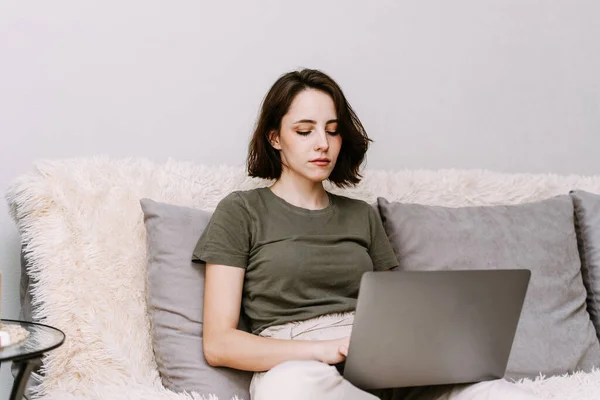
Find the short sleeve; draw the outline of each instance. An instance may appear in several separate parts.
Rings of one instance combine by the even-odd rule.
[[[243,268],[247,268],[251,237],[251,219],[244,201],[238,192],[233,192],[219,202],[212,217],[197,244],[193,253],[192,261],[224,265]]]
[[[371,239],[368,251],[372,261],[375,271],[379,271],[388,270],[397,266],[398,266],[398,261],[384,229],[383,224],[376,210],[371,206],[369,206],[369,222]]]

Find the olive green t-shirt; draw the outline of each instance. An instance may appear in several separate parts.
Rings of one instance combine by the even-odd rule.
[[[319,210],[309,210],[292,205],[276,195],[268,188],[232,192],[219,203],[194,252],[194,260],[246,269],[242,298],[244,312],[250,320],[252,332],[257,334],[267,327],[311,318],[326,314],[351,311],[355,309],[361,276],[366,271],[390,269],[398,264],[377,212],[366,202],[329,193],[330,202],[327,208]]]

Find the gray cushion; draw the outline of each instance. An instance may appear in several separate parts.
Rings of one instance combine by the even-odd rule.
[[[574,225],[573,205],[570,197],[566,195],[535,203],[505,206],[451,208],[410,204],[390,203],[381,197],[377,200],[384,225],[399,262],[399,270],[492,269],[529,269],[533,273],[507,368],[506,378],[534,377],[540,373],[548,375],[559,374],[581,370],[589,371],[594,366],[600,366],[600,348],[596,333],[586,309],[586,292],[582,278]]]
[[[216,368],[209,365],[204,358],[202,343],[202,329],[204,280],[205,264],[191,263],[192,253],[199,238],[211,217],[210,213],[190,208],[160,203],[147,199],[141,199],[141,203],[147,235],[148,258],[147,285],[147,300],[151,325],[152,341],[160,375],[164,386],[175,391],[194,391],[204,395],[215,394],[221,399],[230,399],[237,395],[240,399],[249,400],[248,390],[252,373],[226,368]],[[240,328],[247,331],[241,319]]]
[[[600,195],[578,190],[571,192],[575,209],[576,228],[579,250],[582,266],[582,272],[583,278],[587,291],[587,308],[596,329],[597,336],[600,341]]]

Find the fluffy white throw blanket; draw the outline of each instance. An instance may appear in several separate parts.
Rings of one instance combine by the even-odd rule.
[[[114,159],[98,157],[38,162],[32,172],[18,177],[9,188],[7,197],[24,244],[33,286],[34,319],[59,327],[65,331],[68,339],[63,346],[49,354],[45,360],[45,378],[40,392],[44,399],[179,400],[213,398],[208,394],[177,394],[162,388],[153,356],[145,298],[146,264],[145,231],[139,199],[145,197],[164,202],[210,210],[230,191],[265,186],[268,182],[246,177],[242,167],[210,167],[170,160],[160,164],[141,159]],[[397,201],[449,206],[513,204],[544,199],[577,188],[600,193],[600,176],[592,177],[493,173],[486,171],[366,171],[364,181],[356,188],[341,190],[329,187],[334,192],[374,202],[379,195]],[[520,382],[547,399],[600,399],[600,370],[592,373]]]

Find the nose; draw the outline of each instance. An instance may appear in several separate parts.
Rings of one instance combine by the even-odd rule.
[[[324,130],[320,130],[316,136],[315,149],[317,151],[327,151],[329,147],[329,137],[326,131]]]

